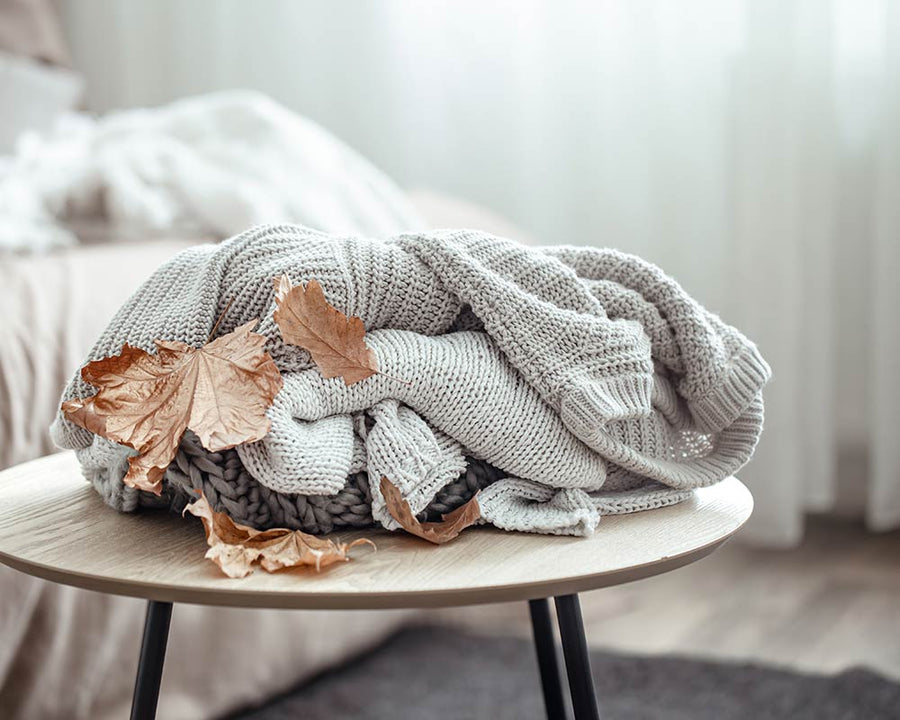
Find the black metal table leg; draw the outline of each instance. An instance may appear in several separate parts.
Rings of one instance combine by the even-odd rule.
[[[154,720],[156,713],[173,603],[165,602],[149,601],[146,616],[139,662],[131,709],[131,720]]]
[[[529,605],[535,645],[542,686],[544,701],[548,720],[564,720],[566,713],[562,691],[562,687],[550,612],[549,603],[546,598],[529,600]]]
[[[594,689],[589,657],[578,596],[573,595],[555,597],[558,620],[574,713],[576,720],[599,720],[599,712]]]

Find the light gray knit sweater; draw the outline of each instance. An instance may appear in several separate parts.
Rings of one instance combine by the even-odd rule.
[[[762,390],[770,370],[750,341],[692,300],[676,282],[645,260],[613,250],[569,247],[529,248],[473,230],[401,235],[389,240],[329,236],[298,226],[258,227],[218,245],[190,248],[160,268],[117,314],[90,354],[89,361],[118,353],[125,342],[150,351],[156,338],[201,345],[223,311],[220,334],[256,317],[285,383],[269,413],[272,429],[261,441],[236,448],[240,463],[260,488],[281,498],[340,495],[358,473],[368,473],[372,517],[387,527],[396,527],[379,492],[378,479],[388,476],[418,513],[466,470],[468,456],[500,470],[478,497],[484,519],[502,528],[561,534],[591,534],[602,514],[633,511],[679,502],[694,488],[714,483],[737,471],[750,457],[763,426]],[[360,316],[383,373],[347,387],[340,378],[324,380],[304,350],[284,343],[272,317],[274,306],[272,279],[286,272],[295,283],[318,279],[330,303],[347,314]],[[149,499],[121,484],[129,451],[58,417],[51,431],[58,445],[75,449],[86,474],[111,505],[130,511]],[[92,395],[96,390],[75,375],[63,399]],[[218,481],[227,485],[236,474],[219,473]],[[215,454],[205,464],[223,465],[223,455]],[[410,379],[407,386],[387,376]]]

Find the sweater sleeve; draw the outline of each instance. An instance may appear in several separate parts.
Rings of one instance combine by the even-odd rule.
[[[757,399],[771,372],[755,345],[738,331],[701,306],[674,280],[657,267],[635,256],[609,249],[570,247],[544,248],[546,254],[560,260],[573,270],[603,305],[611,317],[641,321],[650,338],[653,358],[672,374],[679,394],[686,402],[698,430],[716,433],[731,425]]]
[[[649,341],[639,322],[611,319],[572,269],[538,251],[473,230],[423,236],[405,235],[399,242],[426,263],[445,286],[470,308],[515,368],[571,428],[596,427],[613,420],[645,416],[651,412],[652,376],[653,369]]]
[[[378,422],[386,413],[370,411],[388,399],[400,401],[466,449],[467,454],[484,459],[508,473],[556,487],[601,488],[606,476],[606,461],[577,438],[513,367],[487,335],[480,332],[457,332],[434,338],[403,330],[387,329],[367,332],[366,341],[378,360],[379,373],[348,386],[339,378],[325,379],[317,369],[285,375],[285,385],[269,413],[273,425],[268,435],[257,443],[239,446],[238,452],[255,478],[271,488],[289,478],[294,485],[290,492],[333,492],[342,486],[351,459],[349,416],[365,410]],[[397,431],[398,423],[382,424],[378,465],[385,471],[389,454],[397,471],[388,474],[404,483],[407,495],[413,483],[402,478],[416,466],[425,471],[421,456],[427,442],[411,440],[409,423],[402,432],[388,431],[392,424]],[[331,468],[330,489],[310,490],[312,479],[319,486],[325,467]],[[317,430],[316,425],[323,425],[342,417],[348,417],[342,440],[339,427]],[[410,448],[418,443],[420,450],[411,455]],[[390,454],[385,450],[392,442],[395,448]]]

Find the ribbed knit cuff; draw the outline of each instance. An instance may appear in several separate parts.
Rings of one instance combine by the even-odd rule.
[[[587,379],[564,390],[560,399],[560,415],[564,423],[574,434],[585,442],[609,421],[648,416],[652,409],[651,400],[652,396],[653,378],[648,374],[629,374],[600,379]]]
[[[724,379],[701,398],[688,400],[688,404],[698,424],[698,429],[709,432],[717,432],[731,425],[748,407],[761,390],[771,376],[771,369],[762,357],[755,345],[751,345],[732,359],[730,368]]]
[[[72,423],[65,418],[62,412],[58,412],[56,417],[50,427],[49,431],[51,439],[55,446],[62,449],[79,449],[89,447],[95,437],[93,433]]]

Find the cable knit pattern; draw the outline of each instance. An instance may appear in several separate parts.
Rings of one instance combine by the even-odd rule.
[[[590,534],[602,515],[648,509],[682,501],[692,490],[732,475],[750,458],[763,426],[762,390],[770,371],[753,344],[689,297],[673,279],[639,258],[613,250],[569,247],[529,248],[472,230],[403,235],[387,240],[330,236],[297,226],[258,227],[218,245],[193,248],[161,267],[118,313],[87,359],[116,354],[126,342],[150,351],[156,338],[202,345],[221,312],[220,334],[256,317],[285,383],[269,412],[272,428],[264,439],[223,453],[207,453],[189,432],[166,475],[163,499],[121,485],[129,451],[58,418],[51,431],[58,445],[76,449],[86,475],[110,505],[128,511],[164,503],[182,504],[190,491],[203,489],[215,506],[256,527],[288,526],[318,532],[375,522],[394,528],[377,485],[382,475],[392,479],[415,512],[429,518],[457,506],[478,489],[484,519],[502,528],[558,534]],[[274,306],[272,279],[286,272],[295,283],[318,279],[331,305],[363,319],[368,342],[384,372],[347,387],[341,379],[323,379],[304,350],[284,343],[272,318]],[[77,374],[64,393],[64,400],[94,393]]]

